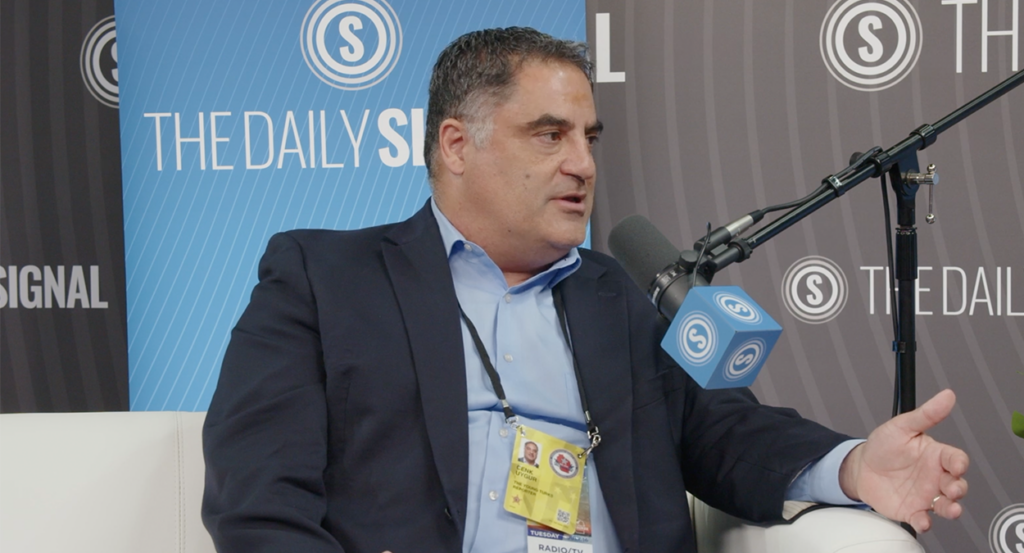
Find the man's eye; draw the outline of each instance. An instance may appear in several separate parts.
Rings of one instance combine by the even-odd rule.
[[[592,146],[598,142],[599,140],[599,135],[592,135],[587,137],[588,143]]]
[[[543,134],[542,137],[546,140],[551,142],[555,142],[559,141],[561,137],[561,133],[557,131],[548,132]]]

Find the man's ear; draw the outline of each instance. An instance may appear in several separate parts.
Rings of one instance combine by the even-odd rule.
[[[465,150],[470,140],[467,126],[462,122],[453,118],[449,118],[441,122],[439,129],[439,156],[441,161],[450,173],[461,176],[465,170]]]

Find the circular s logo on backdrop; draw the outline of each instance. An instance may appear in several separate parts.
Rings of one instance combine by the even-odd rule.
[[[677,339],[679,349],[683,357],[692,364],[698,366],[708,363],[712,357],[717,344],[717,331],[713,321],[703,312],[692,312],[685,317],[679,328]]]
[[[727,381],[737,381],[743,378],[762,362],[768,350],[766,342],[760,338],[752,338],[737,348],[731,356],[726,364],[723,376]]]
[[[848,87],[862,91],[873,91],[888,88],[903,79],[914,67],[921,51],[922,41],[922,27],[916,11],[906,0],[839,0],[828,11],[820,31],[820,49],[825,65],[834,77]]]
[[[713,295],[713,300],[723,311],[739,321],[748,324],[755,325],[761,322],[762,318],[761,314],[755,309],[745,300],[733,294],[726,292],[719,292]]]
[[[782,294],[785,306],[794,317],[809,324],[821,324],[833,319],[843,310],[848,297],[848,282],[844,273],[838,265],[829,259],[818,256],[809,256],[796,261],[786,272],[783,279]]]
[[[314,74],[327,84],[345,90],[358,90],[368,88],[382,81],[394,68],[401,53],[402,41],[402,31],[400,23],[392,7],[383,0],[318,0],[308,11],[303,22],[300,42],[305,61]]]
[[[94,98],[104,105],[113,108],[119,108],[119,93],[117,59],[116,28],[114,16],[110,16],[101,20],[92,27],[83,42],[80,55],[80,70],[87,89]]]
[[[992,521],[989,531],[989,544],[993,553],[1024,553],[1024,504],[1015,504],[1002,509]]]

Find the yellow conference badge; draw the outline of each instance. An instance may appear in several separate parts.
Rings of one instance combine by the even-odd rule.
[[[584,449],[531,428],[521,426],[517,430],[504,506],[506,510],[565,533],[571,534],[575,532],[585,463]]]

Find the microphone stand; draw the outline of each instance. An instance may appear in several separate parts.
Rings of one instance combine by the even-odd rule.
[[[823,190],[801,205],[790,210],[747,238],[735,238],[725,245],[718,247],[698,270],[710,281],[716,272],[734,263],[745,261],[756,248],[867,179],[888,175],[897,198],[896,259],[895,275],[899,283],[897,307],[899,320],[898,332],[893,345],[898,357],[897,366],[898,414],[913,410],[916,406],[916,363],[915,284],[918,274],[918,259],[916,219],[916,195],[921,184],[933,185],[939,181],[932,165],[927,173],[920,173],[917,152],[933,144],[941,133],[1024,82],[1024,69],[951,113],[933,125],[925,124],[912,131],[907,138],[886,150],[875,148],[866,156],[855,154],[858,159],[842,172],[823,178]],[[929,213],[929,223],[935,219]]]

